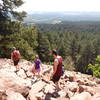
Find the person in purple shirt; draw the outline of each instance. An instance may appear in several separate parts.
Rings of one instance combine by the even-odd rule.
[[[38,55],[35,56],[34,65],[34,69],[33,73],[35,74],[35,73],[39,75],[37,76],[40,76],[41,66],[42,62],[41,64],[41,60],[40,60]]]

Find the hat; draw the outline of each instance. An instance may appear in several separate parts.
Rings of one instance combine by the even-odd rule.
[[[40,57],[38,55],[34,55],[36,56],[34,57],[38,59]]]
[[[16,50],[16,47],[13,47],[12,50]]]
[[[52,54],[53,54],[57,55],[58,53],[58,51],[54,49],[53,51],[52,49]]]

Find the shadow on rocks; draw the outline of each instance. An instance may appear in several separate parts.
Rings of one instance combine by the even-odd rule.
[[[51,98],[57,98],[61,96],[56,92],[53,93],[47,93],[44,100],[51,100]]]

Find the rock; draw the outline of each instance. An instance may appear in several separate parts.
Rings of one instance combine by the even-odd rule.
[[[42,73],[44,76],[47,72],[48,74],[51,70],[51,68],[47,68],[49,69],[45,69]]]
[[[27,78],[27,77],[24,70],[22,69],[20,69],[17,73],[18,76],[22,78]]]
[[[97,79],[96,77],[96,83],[99,84],[100,84],[100,79]]]
[[[72,92],[77,92],[78,90],[78,83],[76,82],[68,82],[66,85],[68,89]]]
[[[24,95],[26,95],[28,93],[28,89],[26,85],[26,81],[23,79],[19,77],[13,72],[8,72],[4,70],[0,70],[0,90],[6,91],[8,89],[12,89],[13,91],[18,92]]]
[[[42,67],[41,77],[39,78],[35,78],[32,73],[31,70],[33,66],[34,65],[30,62],[25,60],[19,62],[19,64],[20,70],[16,73],[15,74],[16,68],[13,64],[10,59],[0,59],[0,100],[100,100],[100,79],[93,77],[89,75],[83,74],[79,72],[69,71],[65,71],[63,77],[62,75],[58,83],[61,89],[60,91],[56,91],[56,85],[51,81],[50,80],[50,76],[52,72],[53,68],[52,66],[43,64]]]
[[[29,92],[29,96],[28,96],[30,100],[36,100],[36,94],[41,91],[42,91],[42,90],[45,86],[47,84],[41,81],[39,81],[34,84],[32,86],[31,90]]]
[[[63,98],[65,97],[61,98],[54,98],[52,97],[48,100],[70,100],[67,98]]]
[[[96,86],[96,82],[88,80],[85,84],[85,85],[89,86],[93,87],[91,86]]]
[[[91,93],[89,94],[93,95],[95,94],[95,91],[93,87],[86,87],[88,88],[84,91]]]
[[[56,92],[55,91],[55,87],[49,84],[47,84],[44,91],[45,94],[50,93]]]
[[[85,91],[83,90],[85,90],[83,86],[79,85],[79,89],[78,92],[81,93]]]
[[[74,96],[69,99],[71,100],[91,100],[91,95],[87,92],[83,92],[80,94],[74,95]]]
[[[95,89],[92,87],[87,86],[83,85],[80,85],[79,87],[79,91],[80,93],[84,91],[87,92],[88,92],[92,95],[96,94],[95,93]]]
[[[48,100],[59,100],[57,99],[52,97]]]
[[[64,97],[66,97],[66,92],[62,90],[57,93],[59,94],[61,98]]]
[[[46,85],[46,83],[40,80],[41,81],[39,81],[32,85],[32,89],[33,93],[37,93],[43,89]],[[31,91],[31,90],[30,89],[30,91]]]
[[[80,85],[84,85],[85,83],[83,79],[77,79],[78,84]]]
[[[71,74],[70,71],[68,71],[66,72],[65,70],[65,77],[70,79],[68,80],[71,82],[72,82],[76,80],[76,78],[75,73],[72,72]]]
[[[12,92],[14,91],[11,92],[10,90],[10,93],[8,95],[7,100],[26,100],[20,93]]]
[[[31,67],[32,69],[32,65],[34,65],[30,62],[25,60],[25,61],[19,63],[20,68],[25,69],[23,70],[28,71]]]
[[[96,87],[94,87],[95,94],[96,93],[100,93],[100,86]]]
[[[32,95],[28,95],[27,100],[37,100],[36,96],[33,94]]]
[[[44,100],[45,96],[43,92],[40,92],[35,95],[35,96],[37,99],[38,100]]]
[[[97,93],[93,96],[91,100],[100,100],[100,92],[98,93]]]
[[[0,91],[0,100],[7,100],[7,95],[5,91]]]
[[[74,93],[68,90],[67,93],[66,97],[67,96],[69,98],[71,98],[74,94]]]
[[[42,75],[42,78],[45,82],[50,83],[49,80],[50,82],[50,75]]]
[[[34,74],[30,71],[27,71],[26,73],[28,77],[32,77],[33,75]]]
[[[63,98],[58,98],[58,100],[69,100],[69,98],[61,97]]]

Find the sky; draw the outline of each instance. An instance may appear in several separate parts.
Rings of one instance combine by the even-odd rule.
[[[38,11],[40,12],[47,11],[45,12],[55,11],[53,12],[58,11],[100,11],[100,0],[23,0],[25,3],[17,10],[21,11],[25,11],[29,13]]]

